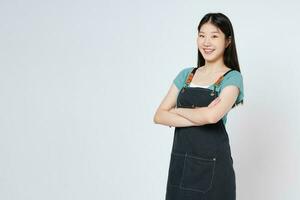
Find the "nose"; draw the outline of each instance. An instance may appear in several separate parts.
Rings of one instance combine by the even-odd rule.
[[[203,44],[206,46],[208,46],[212,43],[209,42],[211,42],[209,37],[205,37],[207,38],[204,38]]]

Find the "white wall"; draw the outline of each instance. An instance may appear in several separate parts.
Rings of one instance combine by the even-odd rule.
[[[300,70],[297,62],[300,54],[298,32],[299,12],[300,5],[293,1],[248,3],[209,1],[73,1],[69,0],[43,1],[17,1],[1,0],[0,5],[0,172],[0,200],[57,200],[102,199],[117,200],[164,199],[169,161],[174,129],[152,123],[154,112],[177,74],[183,67],[196,65],[197,54],[196,31],[200,19],[208,12],[224,12],[233,22],[241,70],[244,78],[245,104],[229,112],[227,123],[237,180],[237,199],[250,200],[282,200],[299,199],[300,176],[299,97],[298,83]]]

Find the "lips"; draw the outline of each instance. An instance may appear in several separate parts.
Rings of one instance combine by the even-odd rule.
[[[215,50],[213,49],[203,49],[206,54],[209,54],[213,52]]]

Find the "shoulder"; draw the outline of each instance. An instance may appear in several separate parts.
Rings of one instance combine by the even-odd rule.
[[[239,93],[238,97],[236,101],[236,104],[238,104],[243,101],[244,93],[243,77],[241,73],[240,72],[236,70],[233,70],[229,72],[224,76],[224,78],[221,83],[220,90],[221,91],[226,87],[232,85],[233,85],[239,88]]]
[[[229,72],[224,76],[224,78],[221,84],[221,85],[225,86],[226,85],[235,83],[236,84],[242,86],[243,84],[243,78],[242,74],[238,71],[237,70],[233,70]]]
[[[178,77],[183,78],[187,77],[188,74],[192,71],[194,67],[185,67],[181,69],[177,74],[177,79]]]
[[[243,78],[242,74],[238,71],[236,70],[232,70],[226,74],[221,82],[220,87],[220,91],[221,91],[226,87],[232,85],[238,87],[241,94],[239,95],[243,95],[244,86],[243,85]]]
[[[243,78],[242,74],[238,71],[237,70],[233,70],[229,72],[227,72],[229,73],[225,75],[227,76],[223,77],[226,79],[227,77],[227,79],[232,78],[238,78],[242,79]]]
[[[178,89],[182,89],[180,88],[183,87],[185,81],[188,75],[193,69],[195,67],[185,67],[181,69],[177,74],[177,75],[173,81],[175,85],[176,85]]]

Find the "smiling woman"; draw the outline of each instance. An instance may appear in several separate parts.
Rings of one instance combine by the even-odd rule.
[[[197,67],[187,67],[181,70],[175,78],[167,94],[159,106],[155,114],[153,119],[155,123],[175,127],[173,143],[170,160],[167,185],[166,200],[188,200],[195,199],[218,200],[235,200],[236,194],[235,175],[227,131],[225,126],[228,112],[234,107],[243,102],[244,93],[243,84],[243,78],[240,71],[236,50],[233,28],[228,17],[221,13],[208,13],[203,17],[198,26],[197,44],[198,46],[198,58]],[[195,85],[207,85],[207,87],[195,87]]]

